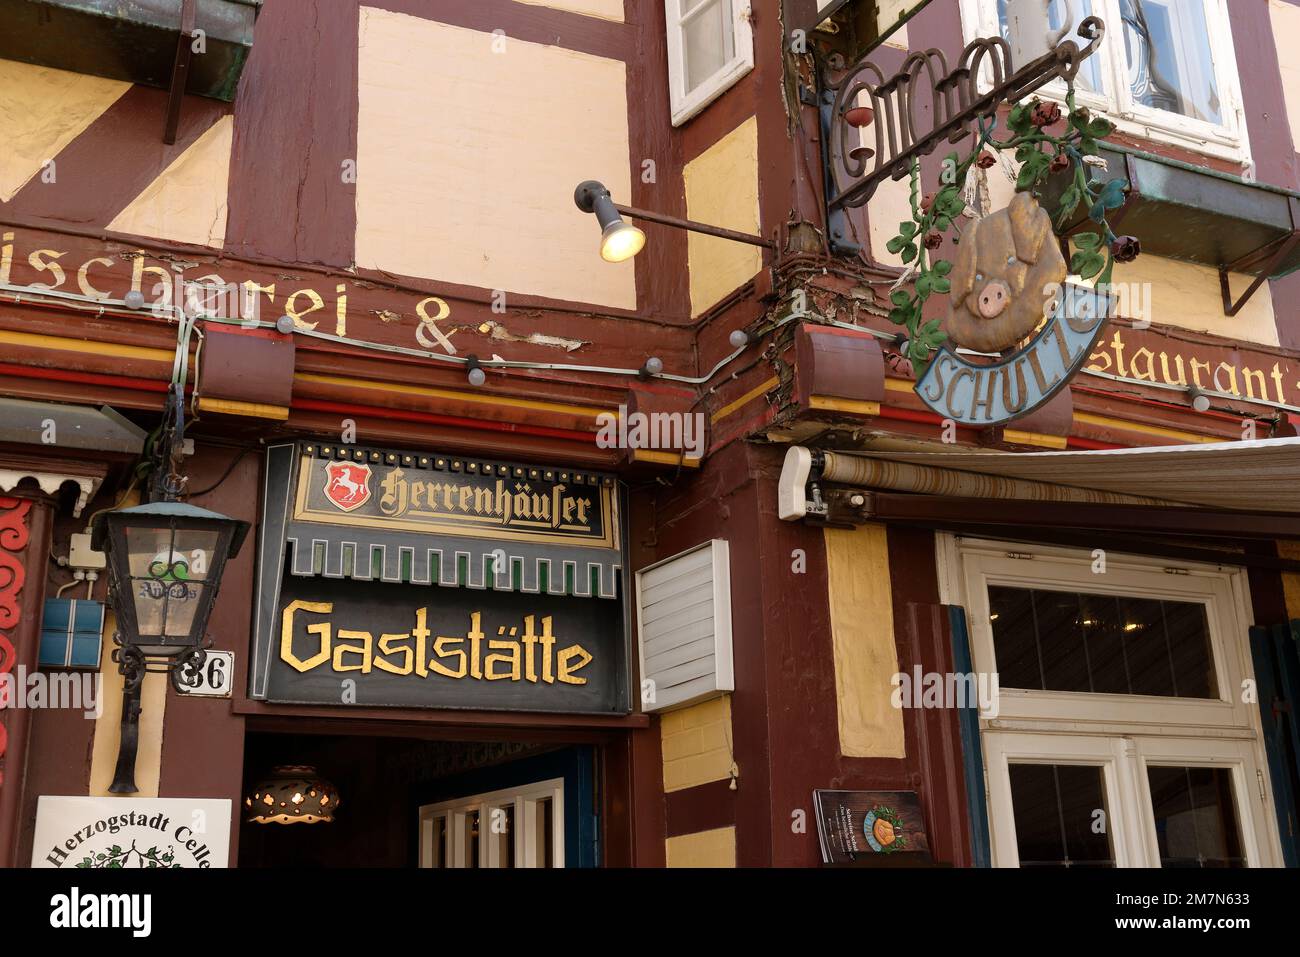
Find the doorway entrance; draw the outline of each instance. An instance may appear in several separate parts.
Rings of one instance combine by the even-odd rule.
[[[595,769],[599,747],[591,745],[497,741],[436,741],[380,736],[249,732],[246,738],[243,792],[248,795],[279,765],[309,766],[338,790],[338,803],[331,822],[254,824],[241,814],[238,863],[243,867],[313,866],[514,868],[596,866],[600,860],[598,802]]]

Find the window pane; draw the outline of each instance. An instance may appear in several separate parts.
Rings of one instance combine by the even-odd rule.
[[[1200,0],[1120,0],[1130,87],[1135,102],[1219,125],[1222,121],[1222,113],[1209,43],[1204,3]]]
[[[734,57],[734,40],[730,0],[707,0],[703,3],[695,4],[682,3],[690,11],[683,23],[686,92],[691,92],[716,73]]]
[[[547,868],[554,868],[554,849],[553,830],[554,824],[552,799],[548,797],[537,800],[535,806],[536,816],[534,833],[537,844],[537,850],[536,859],[538,867]]]
[[[1242,849],[1230,770],[1221,768],[1188,767],[1148,767],[1148,775],[1162,867],[1241,868],[1247,866]]]
[[[1017,3],[1008,11],[1008,0],[998,0],[998,11],[1001,33],[1013,49],[1012,67],[1017,69],[1046,52],[1048,33],[1055,34],[1063,24],[1070,10],[1068,0],[1050,0],[1044,19],[1041,2]],[[1095,54],[1083,62],[1075,81],[1077,89],[1098,92],[1102,90],[1099,54]],[[1079,24],[1093,13],[1092,0],[1075,0],[1072,7],[1076,15],[1061,40],[1070,39],[1077,43],[1082,43],[1077,33]]]
[[[1206,608],[1202,604],[1133,597],[989,586],[990,615],[1000,686],[1034,690],[1205,698],[1216,697],[1216,684]]]
[[[492,836],[497,848],[497,866],[501,868],[515,868],[514,847],[514,806],[512,804],[494,808],[490,812]]]
[[[1102,768],[1097,766],[1027,764],[1011,764],[1009,769],[1018,853],[1021,867],[1115,867],[1109,836],[1109,812],[1106,806]]]
[[[466,813],[463,818],[465,831],[465,860],[463,866],[469,868],[478,868],[480,864],[479,854],[480,828],[480,813],[477,808]]]

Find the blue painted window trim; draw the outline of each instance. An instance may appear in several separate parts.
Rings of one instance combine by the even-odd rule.
[[[958,709],[958,714],[970,829],[970,840],[972,860],[975,867],[991,867],[990,843],[982,750],[979,727],[978,701]],[[970,645],[966,611],[962,606],[948,605],[954,669],[957,674],[974,674]]]
[[[1250,628],[1250,644],[1254,667],[1264,741],[1285,867],[1300,867],[1300,817],[1293,782],[1298,776],[1296,762],[1300,757],[1300,655],[1300,618],[1287,625],[1257,626]]]

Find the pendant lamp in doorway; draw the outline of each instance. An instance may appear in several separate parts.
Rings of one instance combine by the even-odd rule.
[[[332,822],[339,803],[339,794],[336,787],[320,775],[314,767],[303,765],[286,765],[274,767],[269,775],[261,779],[244,800],[248,814],[247,820],[252,823],[311,824]]]

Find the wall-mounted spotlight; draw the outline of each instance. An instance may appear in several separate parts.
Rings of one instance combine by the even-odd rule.
[[[664,368],[662,360],[658,357],[652,356],[646,359],[637,376],[644,380],[658,375],[662,373]]]
[[[645,235],[639,228],[625,221],[612,200],[609,191],[598,181],[587,181],[580,184],[575,191],[575,203],[582,212],[594,213],[602,230],[601,255],[606,261],[615,263],[624,261],[636,255],[645,245]]]
[[[621,216],[626,215],[638,220],[646,221],[775,250],[776,243],[762,237],[614,203],[607,188],[599,181],[584,181],[575,190],[575,203],[582,212],[594,213],[602,230],[601,255],[606,261],[619,262],[635,256],[645,245],[645,235],[641,230],[623,220]]]
[[[1203,413],[1209,411],[1211,404],[1211,396],[1195,386],[1189,386],[1188,391],[1192,406],[1195,411]]]
[[[482,368],[477,356],[471,354],[466,357],[466,366],[468,370],[467,378],[469,383],[474,386],[481,386],[485,384],[486,378],[486,374]]]

